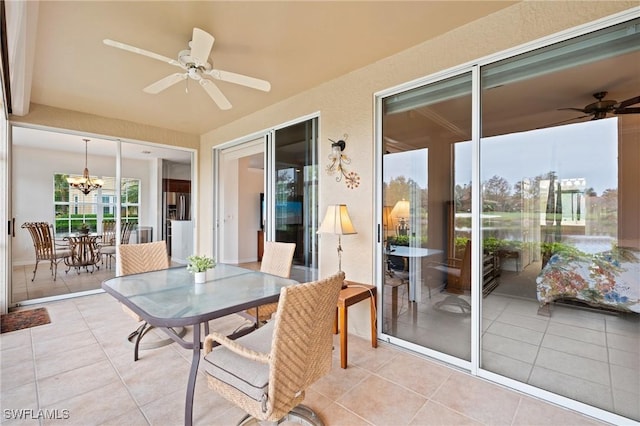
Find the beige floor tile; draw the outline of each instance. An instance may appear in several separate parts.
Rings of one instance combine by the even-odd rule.
[[[592,426],[605,424],[596,420],[575,412],[554,406],[530,397],[522,397],[515,417],[513,422],[513,426],[560,425]]]
[[[626,336],[617,334],[609,333],[607,336],[607,345],[611,348],[635,353],[640,355],[640,335],[630,336]]]
[[[544,333],[538,331],[526,329],[521,327],[512,325],[508,323],[504,323],[497,320],[487,329],[487,333],[491,333],[496,335],[506,337],[521,342],[531,344],[539,345],[542,340]]]
[[[425,397],[430,397],[447,379],[452,373],[451,369],[409,354],[400,354],[394,358],[379,369],[376,374],[390,381],[403,386]]]
[[[527,383],[534,364],[528,363],[504,356],[504,355],[485,350],[482,354],[482,368],[489,371],[526,383]]]
[[[95,364],[107,360],[106,355],[98,343],[94,344],[59,352],[48,354],[42,354],[35,359],[36,373],[39,380],[48,377],[78,368]]]
[[[352,389],[366,378],[370,373],[363,369],[355,366],[348,367],[347,369],[341,369],[339,363],[334,362],[331,371],[311,386],[311,389],[334,401]]]
[[[354,365],[369,371],[375,371],[381,366],[397,355],[397,351],[391,349],[383,343],[378,344],[377,348],[372,348],[370,338],[366,339],[355,335],[349,335],[348,340],[347,365]],[[334,350],[333,352],[334,362],[340,362],[340,350],[339,335],[334,335]]]
[[[611,383],[613,388],[632,393],[640,394],[640,375],[638,375],[638,369],[633,369],[615,365],[611,365]]]
[[[547,333],[572,339],[578,342],[583,342],[603,346],[606,344],[606,339],[604,334],[598,331],[587,329],[577,326],[558,323],[551,323],[547,329]]]
[[[488,332],[483,335],[483,349],[490,352],[500,354],[505,357],[507,357],[530,364],[533,364],[538,354],[539,346],[502,336]]]
[[[337,425],[360,426],[376,425],[373,423],[368,422],[354,413],[346,409],[342,406],[333,402],[323,412],[318,413],[318,415],[323,421],[325,425]],[[401,424],[399,423],[391,423],[394,424]]]
[[[640,419],[640,394],[635,392],[628,392],[620,390],[614,388],[613,391],[614,406],[616,411],[617,412],[624,416],[635,419]]]
[[[135,400],[133,400],[125,387],[120,381],[116,380],[105,384],[89,391],[84,392],[69,399],[58,401],[49,405],[44,404],[44,409],[53,410],[68,410],[68,418],[63,420],[65,425],[76,425],[83,426],[88,424],[86,420],[90,419],[91,424],[98,425],[107,421],[117,413],[130,411],[136,408]],[[43,425],[57,425],[62,422],[59,420],[54,419],[49,421],[43,421]]]
[[[544,337],[541,346],[543,347],[566,353],[575,355],[603,362],[608,362],[608,357],[607,348],[604,346],[583,342],[579,344],[574,340],[565,337],[548,334]]]
[[[611,364],[625,367],[635,369],[637,373],[640,370],[640,353],[630,352],[620,350],[612,348],[609,348],[609,360]]]
[[[431,399],[447,407],[482,423],[498,425],[507,425],[512,422],[519,402],[519,396],[514,392],[503,389],[496,385],[480,380],[474,379],[464,373],[453,373]]]
[[[584,380],[594,382],[606,386],[610,385],[609,371],[607,363],[547,348],[541,348],[536,362],[536,366],[542,367],[550,370],[554,370],[564,374],[570,375]]]
[[[125,425],[130,426],[147,426],[151,424],[148,421],[144,416],[141,410],[137,407],[131,410],[123,412],[119,410],[117,412],[114,416],[101,423],[100,426],[121,426]]]
[[[52,406],[59,402],[90,392],[116,382],[120,382],[120,380],[108,361],[103,361],[48,377],[38,381],[38,391],[40,404],[44,407]]]
[[[534,367],[528,384],[571,398],[609,411],[613,409],[613,402],[611,390],[609,387],[590,381],[537,366]]]
[[[31,329],[23,329],[17,331],[5,333],[1,334],[0,345],[1,356],[5,357],[4,351],[16,348],[21,348],[23,352],[26,347],[31,348]]]
[[[430,426],[479,426],[483,424],[451,409],[438,403],[429,400],[417,413],[408,425],[417,426],[421,425]]]
[[[535,317],[527,316],[513,313],[512,311],[508,311],[501,314],[496,320],[505,323],[540,332],[544,332],[548,325],[549,321],[544,317],[539,316]]]
[[[30,346],[23,348],[17,347],[5,350],[0,355],[1,362],[0,375],[0,388],[3,393],[10,389],[29,383],[35,382],[35,369],[32,361],[33,357]]]
[[[85,328],[84,330],[67,334],[62,333],[65,338],[53,338],[45,340],[34,340],[34,350],[36,358],[56,353],[63,352],[69,349],[70,345],[70,342],[73,342],[73,346],[77,348],[85,346],[89,346],[97,343],[96,339],[91,331]]]
[[[391,425],[408,424],[418,411],[426,402],[426,398],[403,387],[380,377],[373,375],[367,378],[350,391],[338,399],[336,403],[371,423],[379,425]]]
[[[0,394],[0,405],[3,410],[2,416],[3,421],[8,419],[4,410],[12,410],[29,409],[38,410],[38,404],[36,396],[36,381],[31,381],[24,384],[6,389],[3,388]],[[9,417],[17,417],[10,413]]]
[[[118,302],[107,293],[45,304],[53,322],[48,325],[0,335],[2,378],[2,407],[11,406],[61,409],[72,407],[78,424],[111,424],[152,425],[183,424],[185,389],[192,353],[176,345],[142,352],[140,361],[133,363],[133,347],[125,338],[138,325],[123,312]],[[330,373],[312,386],[305,402],[317,411],[328,425],[476,424],[545,424],[599,424],[594,420],[512,391],[404,351],[383,342],[374,350],[367,336],[349,335],[348,369],[340,369],[338,336],[334,336],[333,368]],[[488,336],[497,330],[502,332],[484,339],[482,368],[606,409],[640,420],[640,392],[630,392],[636,387],[640,361],[639,320],[625,316],[582,314],[580,310],[557,307],[550,318],[537,316],[537,304],[493,295],[483,300],[483,328]],[[439,347],[444,351],[459,350],[463,358],[469,356],[469,318],[434,313],[425,292],[425,301],[405,310],[399,323],[404,325],[407,340]],[[207,388],[205,376],[199,373],[194,407],[195,425],[225,425],[237,423],[244,413]],[[61,288],[71,282],[82,283],[106,277],[113,273],[101,270],[93,274],[61,274],[58,282],[52,284],[46,267],[41,266],[32,289]],[[100,390],[124,388],[129,401],[114,407],[103,417],[102,405],[98,404],[99,420],[86,410],[94,403],[92,398],[83,399],[85,394],[98,399]],[[518,360],[530,358],[528,338],[539,332],[544,321],[549,323],[542,350],[555,352],[541,353],[540,362],[555,371]],[[607,377],[616,388],[594,382],[593,370],[612,371]],[[592,364],[603,361],[601,348],[607,349],[610,365]],[[113,390],[113,398],[119,398],[121,390]],[[599,330],[601,322],[606,325],[606,334]],[[13,420],[2,424],[23,424]],[[594,373],[601,383],[606,379]],[[581,374],[591,369],[588,377]],[[432,301],[443,295],[435,294]],[[187,340],[193,335],[189,329]]]
[[[146,353],[139,361],[133,363],[133,357],[127,356],[125,360],[119,359],[113,360],[125,384],[139,405],[145,405],[166,395],[168,389],[185,393],[190,365],[185,360],[175,357],[173,351],[166,347],[144,352]]]

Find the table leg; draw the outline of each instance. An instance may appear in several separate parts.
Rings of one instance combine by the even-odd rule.
[[[195,324],[193,327],[193,352],[191,368],[188,381],[185,405],[185,426],[191,426],[193,421],[193,403],[196,380],[200,358],[200,352],[201,346],[200,342],[201,338],[200,324]]]
[[[347,317],[348,315],[347,310],[347,306],[338,308],[339,314],[339,322],[340,344],[340,348],[341,368],[346,369],[347,367],[347,326]]]
[[[370,311],[371,313],[370,318],[371,324],[371,331],[372,347],[377,349],[377,332],[376,309],[376,298],[372,296],[370,299]]]

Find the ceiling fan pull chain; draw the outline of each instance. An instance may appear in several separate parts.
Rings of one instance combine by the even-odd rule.
[[[186,83],[185,88],[185,93],[188,94],[189,92],[189,87],[188,89],[189,84],[189,80],[191,79],[187,78],[185,79]]]

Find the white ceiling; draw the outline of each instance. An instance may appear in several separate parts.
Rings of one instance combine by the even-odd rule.
[[[9,42],[12,71],[32,79],[25,82],[28,90],[16,90],[14,105],[33,103],[135,122],[199,135],[344,74],[391,55],[513,4],[513,1],[332,1],[223,2],[217,1],[43,1],[24,8],[33,19],[33,8],[37,11],[37,25],[23,25],[23,36]],[[195,82],[191,81],[188,94],[182,82],[156,95],[143,93],[144,87],[180,69],[163,62],[104,45],[102,40],[108,38],[176,59],[179,51],[187,48],[194,26],[213,34],[215,41],[210,60],[215,68],[248,75],[270,81],[272,89],[267,93],[224,82],[217,83],[234,108],[222,112]],[[16,7],[20,2],[8,1],[8,22],[19,18]]]

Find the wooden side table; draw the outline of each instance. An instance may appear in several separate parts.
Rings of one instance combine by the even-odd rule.
[[[371,285],[348,281],[344,281],[347,287],[342,289],[339,296],[337,306],[336,317],[334,323],[334,334],[340,333],[340,350],[341,368],[347,368],[347,361],[348,307],[368,298],[370,299],[371,325],[371,343],[373,348],[377,347],[376,303],[376,287]]]

